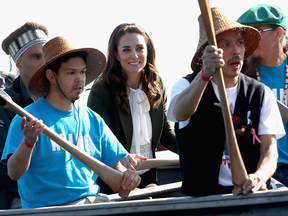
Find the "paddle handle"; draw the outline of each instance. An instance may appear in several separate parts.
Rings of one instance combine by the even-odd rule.
[[[215,73],[215,77],[220,97],[222,112],[225,126],[227,143],[228,145],[230,158],[230,162],[232,175],[232,179],[234,186],[238,188],[241,187],[248,177],[247,176],[247,172],[244,164],[242,158],[237,142],[231,116],[229,109],[227,97],[225,89],[223,74],[221,68],[217,68]],[[211,9],[209,4],[209,0],[198,0],[206,32],[208,39],[208,43],[217,47],[217,42],[216,40],[212,14]],[[243,191],[235,191],[236,195]]]
[[[137,160],[137,166],[134,168],[138,171],[139,170],[155,168],[159,167],[168,166],[178,166],[179,164],[179,159],[149,159],[145,160]]]
[[[127,198],[130,192],[129,190],[123,190],[122,186],[122,182],[124,177],[124,174],[108,166],[77,147],[49,128],[49,127],[45,126],[45,128],[42,133],[63,148],[97,174],[106,184],[110,186],[113,191],[119,191],[119,195],[123,198]],[[21,117],[25,116],[28,122],[35,118],[35,117],[21,107],[12,100],[4,91],[0,90],[0,105],[4,107],[12,110]]]

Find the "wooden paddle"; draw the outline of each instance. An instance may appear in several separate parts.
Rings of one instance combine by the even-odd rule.
[[[225,89],[223,76],[221,68],[218,68],[215,73],[215,76],[220,97],[223,117],[226,131],[226,137],[229,150],[231,168],[232,176],[232,180],[235,187],[232,194],[237,195],[242,192],[242,186],[248,177],[247,178],[247,174],[237,142],[232,121],[231,115],[230,113]],[[208,43],[217,47],[217,45],[214,28],[212,15],[209,0],[198,0],[206,32],[208,39]]]
[[[288,107],[284,104],[278,100],[276,100],[278,105],[278,107],[280,111],[281,116],[283,121],[288,123]]]
[[[124,174],[108,166],[90,155],[71,143],[55,132],[46,126],[42,133],[60,146],[92,170],[108,185],[110,186],[113,191],[117,191],[122,198],[127,198],[130,192],[129,190],[124,190],[122,187],[122,183],[124,176]],[[25,116],[28,122],[35,117],[29,113],[13,101],[7,93],[0,89],[0,105],[6,108],[13,110],[14,112],[22,117]]]
[[[139,170],[155,168],[159,167],[168,166],[179,166],[179,159],[148,159],[146,160],[137,160],[137,166],[134,168],[138,171]]]

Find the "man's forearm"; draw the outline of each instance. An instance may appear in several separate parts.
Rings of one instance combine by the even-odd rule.
[[[16,180],[20,179],[24,174],[27,170],[30,164],[31,157],[33,149],[34,148],[28,148],[23,142],[23,140],[22,140],[19,146],[12,156],[9,159],[7,164],[8,174],[9,175],[11,179]]]
[[[201,79],[200,75],[197,75],[191,83],[189,87],[184,90],[179,95],[175,96],[171,102],[173,109],[172,111],[174,116],[177,121],[184,121],[191,117],[197,109],[199,103],[201,99],[203,93],[206,87],[208,82]]]
[[[278,153],[277,146],[277,142],[275,136],[276,135],[259,135],[260,140],[261,138],[262,143],[260,143],[260,159],[257,167],[257,171],[254,173],[264,179],[264,181],[266,181],[270,178],[271,178],[275,171],[277,166]]]
[[[111,167],[118,171],[123,172],[125,172],[127,170],[122,164],[119,160],[115,165],[114,165]]]

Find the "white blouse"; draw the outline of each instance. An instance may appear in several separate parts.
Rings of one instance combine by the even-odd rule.
[[[152,126],[151,119],[149,111],[150,111],[150,105],[147,97],[144,91],[143,92],[140,88],[136,90],[129,87],[128,86],[127,91],[130,107],[132,117],[133,129],[133,133],[132,142],[131,146],[130,153],[135,154],[141,155],[148,158],[153,158],[152,147],[151,143],[152,137]],[[143,170],[137,171],[138,174],[142,174],[148,171],[150,169]]]

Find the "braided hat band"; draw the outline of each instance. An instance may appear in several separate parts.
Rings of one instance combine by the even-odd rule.
[[[45,43],[47,40],[47,36],[42,30],[38,29],[33,29],[35,30],[30,30],[26,32],[20,36],[14,41],[11,43],[8,49],[10,54],[15,62],[17,61],[17,60],[27,49],[33,45],[40,43]]]
[[[48,31],[46,27],[41,24],[34,22],[26,22],[26,23],[14,31],[2,41],[2,48],[5,53],[13,58],[14,62],[16,62],[19,58],[27,49],[36,44],[43,43],[45,43],[48,39]]]

